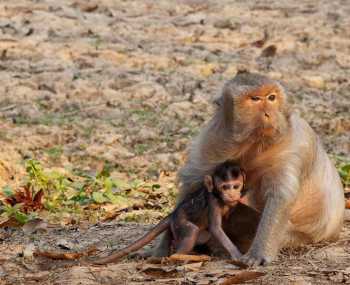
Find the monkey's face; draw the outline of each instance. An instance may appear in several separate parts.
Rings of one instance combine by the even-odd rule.
[[[241,192],[243,189],[244,184],[243,181],[243,177],[244,176],[240,175],[239,176],[233,179],[229,180],[224,180],[218,179],[216,182],[216,188],[218,191],[221,198],[226,205],[233,206],[237,204],[241,198]]]
[[[282,90],[276,84],[267,84],[250,91],[235,99],[234,105],[235,105],[234,109],[235,118],[240,126],[255,134],[265,136],[275,136],[283,130],[285,129],[287,122],[287,118],[285,108],[285,96]]]
[[[204,178],[204,183],[208,191],[209,192],[213,192],[225,205],[232,206],[236,205],[242,197],[242,191],[244,187],[245,178],[245,174],[244,170],[239,167],[235,162],[227,161],[222,164],[218,165],[213,174],[214,175],[206,175]]]
[[[240,178],[235,180],[232,180],[223,182],[217,186],[217,188],[223,201],[226,205],[232,206],[236,205],[239,201],[241,197],[241,192],[243,188],[243,184]]]

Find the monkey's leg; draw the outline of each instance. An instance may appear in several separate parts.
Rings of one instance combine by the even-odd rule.
[[[186,222],[186,224],[181,226],[179,236],[178,234],[179,238],[178,244],[176,249],[176,253],[186,254],[190,253],[193,249],[196,243],[200,231],[198,227],[192,223],[190,222]]]
[[[290,216],[289,209],[289,205],[292,197],[284,195],[281,191],[272,191],[267,193],[267,200],[258,226],[256,235],[250,248],[246,254],[240,260],[250,266],[263,265],[270,263],[276,256],[283,245],[283,243],[286,239],[289,229],[288,217]]]
[[[150,255],[154,256],[155,257],[164,257],[169,256],[170,252],[171,245],[172,239],[172,234],[170,229],[167,229],[165,232],[160,235],[160,240],[158,245],[156,248],[152,249]]]

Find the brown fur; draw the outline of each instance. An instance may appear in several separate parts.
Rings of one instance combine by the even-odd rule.
[[[257,74],[239,74],[225,85],[221,97],[217,100],[218,108],[213,117],[190,146],[187,162],[179,172],[180,201],[192,191],[196,190],[201,179],[214,167],[227,159],[237,160],[246,171],[249,191],[246,204],[262,211],[258,225],[255,217],[246,222],[246,226],[254,227],[256,235],[250,248],[242,260],[250,265],[267,263],[273,260],[281,247],[291,244],[298,245],[305,243],[331,239],[338,235],[343,222],[344,206],[343,190],[338,173],[326,154],[318,137],[306,122],[291,111],[285,92],[279,83]],[[241,214],[237,212],[229,219],[237,223],[237,217]],[[235,230],[233,235],[228,234],[233,240],[240,236]],[[158,254],[165,252],[161,243]],[[269,99],[271,94],[277,95],[273,101]],[[230,227],[235,225],[229,221]]]
[[[224,247],[231,257],[235,259],[239,258],[241,254],[237,248],[227,236],[222,228],[222,221],[239,202],[243,195],[242,191],[244,187],[245,174],[235,162],[227,161],[215,168],[212,174],[204,177],[202,185],[197,191],[186,197],[176,208],[171,214],[161,221],[145,235],[128,246],[106,257],[95,260],[93,263],[101,265],[113,262],[141,248],[156,238],[159,234],[168,229],[171,233],[171,242],[169,241],[175,248],[176,253],[188,254],[193,249],[195,245],[209,240],[211,235]]]

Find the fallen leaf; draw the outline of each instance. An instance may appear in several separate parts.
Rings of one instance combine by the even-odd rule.
[[[179,266],[178,265],[177,270],[194,271],[199,271],[203,264],[203,262],[195,262],[197,263],[184,264],[186,265]]]
[[[41,272],[29,273],[25,274],[24,278],[25,278],[26,281],[43,281],[49,277],[50,276],[50,272],[48,271],[39,271]]]
[[[249,266],[242,262],[238,260],[231,260],[233,259],[227,261],[227,262],[236,266],[240,268],[241,269],[245,269],[249,267]]]
[[[64,260],[75,260],[80,258],[84,256],[88,256],[95,252],[96,251],[96,247],[91,247],[85,251],[79,252],[71,252],[65,253],[49,251],[42,251],[38,250],[34,252],[34,255],[37,256],[41,256],[46,257],[51,259]]]
[[[121,214],[129,211],[129,207],[125,207],[127,208],[118,209],[118,210],[107,211],[105,215],[100,221],[103,222],[114,219]],[[114,204],[110,205],[106,205],[114,208],[112,209],[115,209],[119,207],[118,205],[113,205]],[[104,209],[104,207],[100,207],[103,209]]]
[[[33,243],[29,243],[31,244],[26,245],[25,249],[23,251],[23,256],[24,258],[29,260],[33,259],[33,257],[35,249],[35,245]]]
[[[224,279],[223,282],[217,283],[221,285],[239,284],[247,281],[252,280],[265,275],[266,274],[262,272],[248,271],[243,271],[234,276]]]
[[[261,53],[261,57],[271,57],[275,56],[277,51],[277,47],[274,45],[270,45],[264,49]]]
[[[210,259],[210,257],[206,255],[192,255],[178,254],[174,254],[169,257],[169,260],[175,261],[179,261],[196,262],[202,262],[209,261]]]
[[[264,32],[264,34],[263,38],[252,43],[251,45],[259,48],[262,48],[265,44],[268,39],[268,34],[266,29]]]
[[[148,263],[153,264],[162,264],[166,262],[167,262],[167,258],[165,257],[155,257],[153,256],[149,258],[145,261]]]
[[[160,265],[156,265],[152,264],[153,265],[147,264],[145,265],[143,265],[140,269],[140,271],[146,274],[156,278],[165,277],[176,277],[178,274],[176,267],[172,266],[169,267]]]
[[[346,200],[345,208],[348,209],[350,209],[350,200]]]
[[[34,194],[34,191],[30,185],[28,184],[19,189],[15,191],[14,195],[5,199],[5,202],[10,205],[13,206],[17,204],[21,204],[21,210],[22,212],[27,213],[42,209],[43,205],[42,200],[44,193],[42,189],[38,191],[38,192]]]
[[[22,225],[13,217],[9,217],[11,218],[6,217],[4,218],[0,218],[0,228],[7,227],[19,227]]]

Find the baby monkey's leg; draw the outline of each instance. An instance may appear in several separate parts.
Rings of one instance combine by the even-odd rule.
[[[176,249],[176,253],[185,254],[187,254],[191,252],[196,244],[198,237],[200,231],[198,226],[188,221],[186,223],[180,226],[180,230],[178,233],[178,240],[177,238],[178,243]]]

